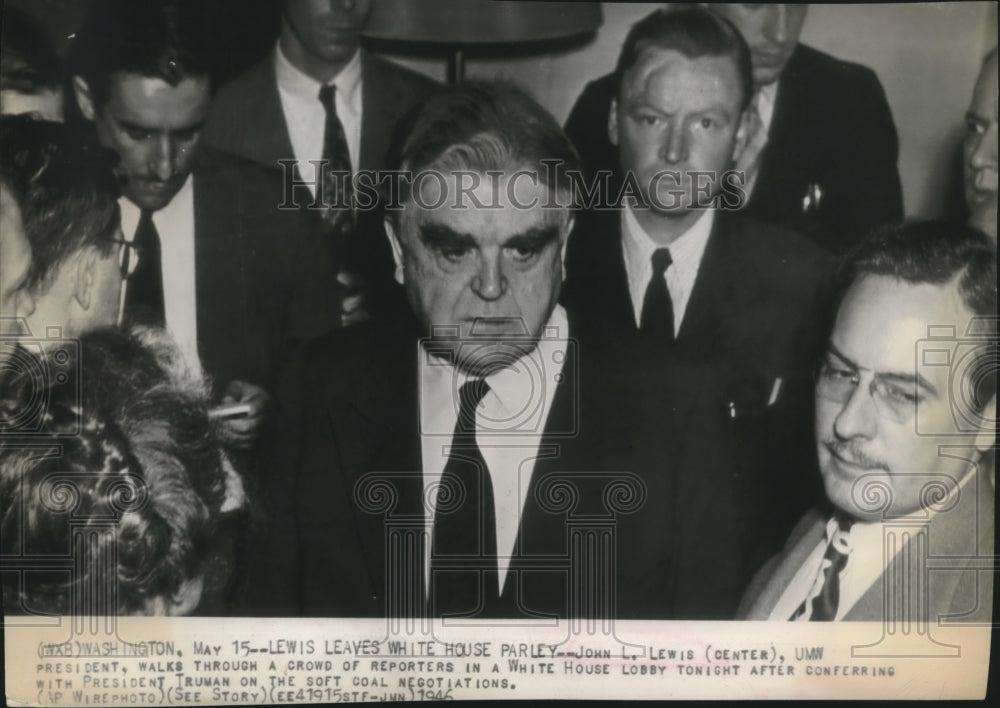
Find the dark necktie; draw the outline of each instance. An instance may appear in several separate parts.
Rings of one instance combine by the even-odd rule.
[[[666,271],[672,263],[670,251],[666,248],[656,249],[651,257],[652,269],[652,275],[645,293],[640,320],[640,333],[651,339],[668,342],[674,340],[674,322],[672,302],[664,276]]]
[[[322,214],[332,240],[334,253],[337,254],[354,232],[353,190],[350,155],[343,125],[337,115],[335,98],[336,90],[333,85],[325,85],[320,88],[319,99],[326,110],[326,123],[324,135],[323,157],[323,197],[325,208]]]
[[[165,317],[163,283],[161,249],[159,236],[152,218],[152,212],[143,209],[133,241],[139,253],[139,261],[136,269],[127,281],[124,314],[125,319],[130,322],[161,327],[165,325]]]
[[[475,413],[478,405],[489,390],[488,384],[481,379],[467,381],[459,390],[460,404],[450,452],[442,476],[437,498],[432,538],[431,577],[431,611],[434,616],[453,614],[483,617],[492,615],[499,606],[494,498],[490,474],[475,438]]]
[[[846,543],[847,535],[850,531],[851,521],[843,516],[837,516],[839,532],[835,534],[827,549],[821,566],[823,574],[823,584],[819,593],[811,602],[811,613],[808,621],[832,621],[836,618],[838,609],[840,592],[839,583],[840,576],[848,561],[850,550]],[[807,611],[808,598],[799,607],[789,620],[795,621]]]

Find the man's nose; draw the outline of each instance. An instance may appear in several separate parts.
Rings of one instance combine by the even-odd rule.
[[[498,299],[504,295],[507,289],[507,280],[503,273],[499,251],[494,254],[484,254],[471,284],[472,288],[482,299],[490,301]]]
[[[661,151],[662,160],[673,165],[687,160],[687,147],[686,132],[684,126],[676,123],[668,127],[663,145]]]
[[[788,37],[788,25],[787,8],[785,4],[775,4],[768,7],[768,16],[765,28],[768,38],[777,43],[784,43]]]
[[[997,123],[992,123],[987,129],[984,134],[975,136],[974,148],[970,158],[970,162],[976,169],[980,169],[990,167],[996,168],[998,163],[998,128]]]
[[[156,178],[162,181],[166,181],[174,175],[176,158],[174,141],[168,136],[159,136],[156,141],[151,159],[151,163],[150,167],[153,174]]]
[[[834,421],[834,431],[839,439],[848,440],[857,438],[870,439],[874,437],[877,432],[878,416],[873,398],[870,394],[868,385],[858,384]]]

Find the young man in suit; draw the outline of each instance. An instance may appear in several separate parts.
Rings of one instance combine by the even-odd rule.
[[[729,480],[735,507],[724,524],[736,544],[748,543],[743,559],[746,580],[775,551],[818,491],[801,478],[784,476],[812,459],[807,440],[811,371],[820,350],[830,268],[826,254],[794,233],[751,220],[724,207],[733,194],[727,173],[746,148],[750,119],[747,112],[752,90],[750,54],[733,25],[700,7],[654,12],[633,28],[624,44],[616,73],[619,89],[608,110],[608,135],[619,148],[622,172],[630,179],[619,209],[592,209],[579,215],[577,228],[568,246],[564,303],[587,315],[587,324],[611,328],[620,336],[709,366],[714,372],[715,425],[722,431],[714,450],[728,450],[730,459],[712,472]],[[773,509],[767,494],[777,483],[788,491],[787,504]]]
[[[997,236],[998,173],[998,53],[996,47],[985,58],[978,78],[966,118],[967,130],[963,148],[965,198],[969,213],[969,222],[996,240]]]
[[[740,615],[744,619],[787,621],[843,620],[909,622],[926,627],[939,621],[989,623],[992,610],[994,487],[983,453],[994,449],[996,440],[996,369],[997,321],[996,246],[984,234],[964,225],[931,222],[908,225],[864,244],[845,266],[845,289],[816,384],[816,447],[828,504],[810,511],[793,532],[785,549],[764,568],[746,594]]]
[[[734,166],[745,174],[744,189],[748,198],[745,209],[749,215],[794,229],[834,252],[843,252],[875,226],[903,217],[902,191],[897,169],[898,140],[891,112],[878,79],[870,69],[829,56],[798,42],[808,5],[712,3],[707,8],[734,23],[750,47],[753,66],[754,93],[748,110],[747,147]],[[588,173],[619,168],[618,152],[607,137],[602,118],[617,90],[614,74],[589,82],[570,114],[565,128],[581,152]]]
[[[255,164],[201,148],[201,133],[211,104],[210,62],[211,32],[202,3],[191,0],[159,0],[142,4],[123,0],[100,0],[92,6],[76,39],[73,86],[82,115],[93,124],[98,141],[118,153],[123,196],[120,201],[124,236],[140,250],[140,265],[124,289],[123,319],[166,327],[192,366],[202,367],[213,377],[217,404],[248,406],[249,414],[223,420],[232,445],[249,450],[255,444],[277,381],[278,364],[294,341],[318,336],[339,323],[330,257],[313,220],[299,210],[280,210],[284,189],[281,178]]]
[[[367,314],[358,288],[365,281],[374,301],[369,303],[377,313],[403,301],[392,296],[391,257],[382,231],[380,212],[368,209],[355,212],[334,207],[335,200],[351,200],[349,195],[330,193],[334,180],[331,174],[316,174],[314,162],[328,159],[327,170],[351,173],[382,169],[393,126],[408,110],[438,87],[433,80],[376,56],[360,48],[360,35],[371,10],[372,0],[281,0],[282,27],[274,52],[219,90],[206,125],[205,138],[209,145],[282,171],[288,181],[305,182],[310,192],[299,198],[300,203],[321,202],[329,237],[349,267],[341,263],[339,278],[349,297],[345,303],[344,324],[360,321]]]
[[[640,361],[614,338],[577,340],[576,316],[558,304],[564,248],[572,223],[569,171],[578,163],[574,150],[554,119],[521,90],[504,85],[469,82],[443,91],[416,110],[410,131],[401,137],[396,166],[404,175],[399,204],[386,218],[399,283],[404,286],[411,310],[409,320],[350,327],[313,343],[303,355],[301,413],[287,417],[293,437],[281,459],[299,475],[293,489],[278,490],[271,498],[288,502],[273,513],[272,551],[257,574],[257,590],[276,576],[291,592],[289,611],[310,615],[476,617],[675,617],[675,548],[700,542],[691,523],[675,534],[673,515],[688,500],[669,493],[686,426],[693,414],[702,380],[679,375],[676,382],[642,377]],[[698,589],[709,612],[722,616],[733,588],[707,566]],[[618,552],[614,563],[604,555],[581,587],[569,583],[579,576],[577,542],[597,553],[603,538]],[[550,176],[545,159],[556,160],[565,168]]]

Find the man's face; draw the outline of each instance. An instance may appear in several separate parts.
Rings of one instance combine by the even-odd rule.
[[[703,57],[691,59],[676,51],[651,47],[644,50],[635,64],[623,77],[620,95],[612,104],[609,120],[609,138],[619,149],[622,169],[635,173],[643,197],[653,210],[667,217],[687,215],[695,202],[703,204],[718,192],[720,178],[743,149],[745,133],[740,82],[734,61],[726,57]],[[679,173],[679,179],[667,172]]]
[[[964,178],[966,201],[970,211],[970,222],[996,239],[997,235],[998,166],[998,59],[995,51],[984,65],[977,81],[967,116],[967,130],[964,142]]]
[[[25,281],[31,262],[31,248],[23,229],[23,224],[19,207],[13,196],[5,186],[0,183],[0,333],[7,331],[7,327],[10,323],[9,318],[16,317],[16,302],[17,292]]]
[[[121,159],[118,169],[124,180],[123,193],[140,208],[155,211],[167,205],[181,188],[194,167],[201,133],[210,106],[210,82],[208,77],[187,77],[174,86],[161,79],[129,74],[116,74],[111,77],[109,100],[98,110],[87,98],[78,96],[84,115],[95,122],[100,143],[117,151]]]
[[[446,181],[424,179],[400,216],[400,232],[387,220],[397,264],[397,279],[405,286],[411,306],[429,332],[436,326],[457,325],[461,341],[468,341],[476,321],[475,333],[494,343],[507,338],[539,338],[557,302],[563,278],[563,253],[571,222],[566,208],[542,208],[550,199],[547,186],[529,177],[489,177],[478,174],[479,185],[468,193],[458,194],[459,178],[450,175]],[[485,349],[478,347],[476,355],[483,362]],[[477,203],[500,208],[476,208]],[[471,185],[471,175],[466,176],[464,184]]]
[[[958,436],[950,400],[950,367],[934,365],[918,356],[918,341],[928,338],[928,326],[954,326],[959,333],[965,332],[971,315],[962,302],[955,283],[910,285],[885,276],[865,276],[850,288],[838,312],[823,369],[818,378],[816,401],[816,434],[819,462],[827,495],[834,505],[859,519],[880,519],[885,510],[882,505],[864,503],[891,499],[890,515],[906,514],[920,509],[922,490],[930,482],[944,479],[949,488],[954,485],[942,476],[946,474],[958,484],[969,463],[938,451],[941,444],[970,445],[969,437]],[[847,382],[853,374],[861,379],[842,404],[821,395],[824,378],[838,385]],[[873,376],[879,383],[874,395],[871,391]]]
[[[371,0],[285,0],[283,11],[284,22],[304,50],[314,59],[324,63],[337,64],[348,61],[358,48],[360,34],[372,6]]]
[[[739,30],[750,48],[753,67],[754,85],[759,86],[770,84],[778,79],[797,44],[809,5],[773,4],[711,3],[708,8],[731,21]]]

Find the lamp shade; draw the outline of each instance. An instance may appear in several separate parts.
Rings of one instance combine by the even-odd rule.
[[[581,35],[596,29],[602,22],[600,2],[525,2],[502,0],[375,0],[373,9],[363,35],[373,39],[467,45],[541,41]]]

